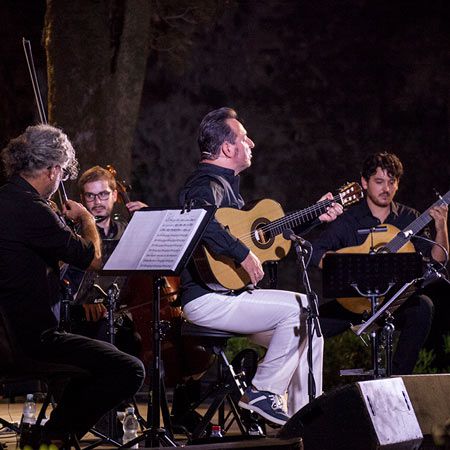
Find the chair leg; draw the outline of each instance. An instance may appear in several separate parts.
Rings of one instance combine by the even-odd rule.
[[[225,430],[226,426],[225,408],[225,401],[227,400],[231,408],[231,412],[239,427],[242,434],[246,434],[246,430],[240,417],[239,410],[232,398],[231,394],[236,390],[242,395],[246,387],[245,381],[241,379],[240,374],[236,374],[233,367],[229,362],[222,348],[215,347],[213,350],[219,356],[218,365],[218,380],[215,387],[212,390],[213,401],[201,420],[192,433],[192,439],[197,439],[203,437],[210,421],[217,412],[218,414],[218,421],[220,426]],[[227,418],[231,415],[229,414]]]
[[[19,426],[12,422],[10,422],[2,418],[0,418],[0,425],[2,425],[2,427],[7,428],[13,432],[18,433],[20,432],[20,430]]]

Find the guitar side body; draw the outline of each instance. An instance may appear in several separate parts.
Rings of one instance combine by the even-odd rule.
[[[240,239],[263,263],[267,261],[277,261],[286,256],[290,249],[291,242],[278,235],[267,240],[258,241],[258,230],[270,223],[285,216],[280,204],[270,199],[265,199],[258,202],[249,210],[241,210],[227,207],[218,209],[215,216],[216,220],[220,223],[234,236]],[[205,246],[201,246],[193,259],[202,279],[210,289],[218,291],[242,289],[251,282],[247,273],[240,265],[236,265],[234,261],[227,257],[212,254]]]
[[[372,233],[372,237],[369,235],[361,245],[344,248],[337,250],[337,253],[356,254],[356,253],[367,254],[369,253],[372,247],[377,251],[381,250],[389,242],[401,231],[393,225],[383,224],[388,229],[384,232]],[[371,311],[371,304],[369,299],[362,297],[352,297],[348,298],[336,298],[339,304],[349,311],[358,314]],[[416,251],[412,243],[408,241],[405,245],[398,250],[398,253],[412,253]]]

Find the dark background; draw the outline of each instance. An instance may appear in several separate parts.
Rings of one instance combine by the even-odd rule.
[[[445,194],[450,187],[449,142],[450,66],[450,7],[447,1],[396,0],[276,1],[224,1],[225,7],[210,21],[197,24],[171,23],[184,38],[182,51],[175,45],[153,45],[148,58],[147,73],[133,147],[132,196],[156,206],[175,206],[178,189],[197,162],[196,131],[202,116],[211,109],[226,105],[237,110],[256,145],[252,167],[242,176],[242,193],[247,200],[268,197],[276,199],[289,211],[310,205],[326,192],[335,190],[346,181],[358,180],[361,161],[369,153],[381,150],[393,151],[403,160],[405,171],[397,199],[422,211],[435,201],[434,188]],[[29,124],[38,121],[21,47],[21,36],[32,39],[38,71],[45,92],[45,54],[41,41],[46,3],[42,1],[4,1],[0,3],[1,98],[0,147]],[[450,289],[443,283],[432,287],[437,311],[433,334],[439,336],[450,329]],[[280,288],[299,288],[294,260],[291,256],[280,264]],[[320,289],[319,276],[313,273],[314,284]]]

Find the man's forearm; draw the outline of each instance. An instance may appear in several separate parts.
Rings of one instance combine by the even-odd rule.
[[[437,230],[436,233],[435,242],[443,246],[449,252],[449,242],[447,230],[443,229],[444,230]],[[431,251],[431,256],[432,254],[433,259],[439,262],[444,262],[446,257],[445,253],[440,246],[434,245]]]
[[[90,213],[86,213],[81,216],[80,225],[80,235],[86,240],[92,243],[94,247],[94,257],[88,269],[94,270],[100,270],[102,266],[101,251],[101,240],[96,226],[94,217]]]

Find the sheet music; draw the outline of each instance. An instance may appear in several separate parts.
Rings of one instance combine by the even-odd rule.
[[[203,209],[193,209],[182,213],[178,210],[146,211],[139,211],[135,212],[115,250],[102,270],[175,270],[207,212]]]

